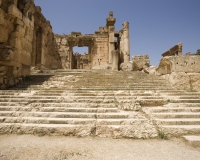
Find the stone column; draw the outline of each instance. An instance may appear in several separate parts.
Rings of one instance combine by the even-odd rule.
[[[119,59],[120,63],[124,63],[124,54],[123,56],[124,45],[123,40],[124,42],[123,34],[123,30],[122,28],[119,32],[120,46],[119,50],[119,54],[120,58]]]
[[[80,56],[78,56],[77,59],[77,69],[80,69]]]
[[[124,42],[123,41],[124,45],[124,63],[128,63],[130,60],[130,46],[129,31],[129,22],[124,22],[123,25],[124,26],[123,30],[123,34]]]
[[[114,43],[114,36],[115,28],[114,23],[115,25],[116,20],[113,16],[113,12],[111,12],[110,11],[109,16],[106,20],[107,24],[106,22],[107,29],[108,27],[109,37],[109,43],[108,41],[109,45],[109,64],[112,64],[112,50],[116,49],[115,48]]]
[[[71,46],[69,46],[69,69],[72,69],[72,59],[73,47]]]
[[[118,70],[119,58],[119,54],[118,50],[112,50],[112,70]]]
[[[114,28],[115,30],[114,26],[109,26],[109,64],[112,64],[112,52],[115,48],[114,43]]]

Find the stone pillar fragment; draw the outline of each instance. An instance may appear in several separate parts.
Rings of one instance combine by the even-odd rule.
[[[72,69],[72,59],[73,49],[72,51],[73,47],[71,45],[69,48],[69,69]]]
[[[124,26],[123,31],[123,35],[124,43],[123,41],[124,49],[124,54],[123,52],[124,56],[124,63],[128,63],[130,60],[130,46],[129,31],[129,22],[124,22],[123,25]]]
[[[117,50],[112,50],[112,70],[118,70],[119,58],[119,51]]]
[[[114,44],[114,37],[115,27],[114,25],[116,20],[113,16],[113,12],[111,12],[110,11],[109,16],[106,20],[107,24],[106,22],[107,29],[108,27],[109,37],[109,64],[112,64],[112,49],[113,51],[115,47]]]

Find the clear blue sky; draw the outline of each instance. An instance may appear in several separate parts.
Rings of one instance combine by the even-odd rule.
[[[183,42],[183,54],[190,52],[194,53],[198,49],[200,49],[200,0],[35,0],[35,4],[41,7],[43,13],[47,20],[50,20],[54,33],[61,34],[68,34],[72,31],[79,31],[83,34],[93,34],[101,26],[106,26],[106,19],[108,16],[110,11],[113,11],[116,19],[115,30],[117,31],[122,28],[122,23],[129,20],[130,28],[130,33],[131,57],[134,55],[148,54],[150,57],[151,65],[158,65],[161,58],[161,54],[167,50],[180,42]],[[78,47],[73,50],[82,53],[86,51],[87,47],[78,48]]]

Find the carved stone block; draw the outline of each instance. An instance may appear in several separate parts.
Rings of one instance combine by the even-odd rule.
[[[14,16],[20,18],[18,19],[22,19],[23,15],[22,17],[22,12],[14,5],[10,5],[8,9],[8,13]]]

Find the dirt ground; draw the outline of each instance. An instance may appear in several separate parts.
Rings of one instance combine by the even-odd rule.
[[[180,139],[163,140],[159,139],[142,140],[126,139],[118,139],[94,138],[90,137],[86,138],[82,138],[54,136],[44,136],[40,137],[37,135],[0,135],[0,160],[162,160],[200,160],[200,148],[194,148],[186,144]]]

